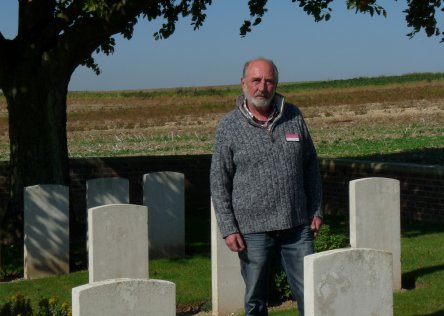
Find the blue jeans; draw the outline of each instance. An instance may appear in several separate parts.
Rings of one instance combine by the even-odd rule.
[[[303,267],[303,260],[305,256],[313,253],[313,249],[314,241],[313,234],[309,226],[302,225],[295,228],[286,230],[260,233],[244,234],[243,237],[247,248],[239,254],[241,266],[241,271],[246,287],[244,302],[245,302],[245,316],[264,316],[268,315],[267,306],[269,269],[270,261],[275,251],[280,256],[281,262],[294,298],[297,302],[300,316],[304,315],[304,307],[303,280],[304,276]]]

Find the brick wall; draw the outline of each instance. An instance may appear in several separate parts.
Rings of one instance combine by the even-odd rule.
[[[322,159],[320,163],[323,182],[324,200],[324,207],[326,212],[334,214],[348,214],[348,184],[350,180],[367,177],[386,177],[400,180],[401,186],[401,213],[402,219],[411,219],[434,222],[444,223],[444,168],[409,164],[382,163],[339,159]],[[120,177],[129,179],[130,185],[130,203],[137,204],[142,204],[142,178],[145,173],[160,171],[174,171],[184,173],[185,179],[186,211],[207,211],[209,207],[210,192],[209,187],[209,172],[211,155],[189,155],[185,156],[164,156],[70,159],[70,175],[71,179],[70,190],[71,218],[82,227],[86,221],[86,198],[85,188],[86,180],[99,177]],[[0,203],[5,204],[8,198],[7,190],[9,166],[8,162],[0,162]]]
[[[341,159],[324,159],[320,161],[324,187],[324,206],[327,212],[348,212],[349,207],[348,194],[348,185],[349,181],[361,178],[370,177],[383,177],[396,179],[400,181],[401,217],[404,220],[412,219],[416,220],[439,223],[444,223],[444,168],[436,166],[426,166],[414,164],[391,163],[387,163],[364,161],[356,161]]]

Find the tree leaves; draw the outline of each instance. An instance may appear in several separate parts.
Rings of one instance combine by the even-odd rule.
[[[368,13],[372,16],[374,16],[374,14],[381,15],[381,13],[384,17],[388,16],[386,11],[382,6],[378,5],[376,0],[347,0],[347,9],[355,9],[356,14],[357,13]]]
[[[251,18],[250,20],[245,20],[243,24],[240,28],[240,36],[243,37],[249,32],[251,32],[251,25],[255,26],[261,23],[263,15],[267,12],[266,6],[267,2],[267,0],[249,0],[248,5],[250,13]],[[254,19],[254,21],[252,25],[251,20],[251,19],[253,19]]]
[[[103,34],[97,44],[97,48],[92,50],[101,51],[107,54],[113,53],[115,44],[111,37],[116,33],[120,33],[126,39],[132,39],[134,27],[140,18],[145,18],[151,21],[159,18],[164,20],[161,27],[153,35],[156,40],[169,38],[175,32],[177,20],[182,17],[190,17],[192,26],[195,31],[203,26],[207,16],[206,11],[212,4],[213,0],[159,0],[155,1],[141,0],[60,0],[54,2],[54,19],[58,24],[54,34],[63,34],[68,28],[72,28],[89,20],[93,20],[96,25],[102,24],[109,24],[105,28],[113,31],[107,35]],[[444,10],[441,0],[407,0],[408,9],[404,11],[407,24],[412,30],[407,36],[411,37],[423,30],[427,36],[443,36],[442,41],[444,41],[444,34],[439,30],[437,14]],[[313,17],[315,22],[327,21],[331,18],[332,10],[331,5],[334,0],[290,0],[294,3],[308,15]],[[239,31],[241,38],[245,36],[264,20],[267,9],[268,0],[248,0],[249,18],[243,21]],[[380,4],[383,0],[345,0],[348,9],[353,10],[357,13],[367,13],[371,15],[387,15],[386,11]],[[96,72],[100,72],[91,57],[83,63]]]
[[[441,0],[432,0],[428,1],[420,0],[408,0],[408,9],[404,11],[406,14],[406,19],[407,25],[413,29],[412,33],[407,34],[410,38],[412,37],[422,29],[423,29],[428,37],[435,36],[443,35],[441,42],[444,42],[444,32],[441,32],[438,26],[436,17],[437,13],[436,11],[441,8],[441,11],[444,12],[444,8],[442,8],[442,4]]]
[[[299,7],[303,8],[303,9],[308,15],[312,15],[317,23],[321,21],[324,20],[328,21],[331,16],[330,12],[333,10],[328,6],[334,1],[332,0],[297,0],[299,3]],[[292,2],[296,2],[296,0],[292,0]]]

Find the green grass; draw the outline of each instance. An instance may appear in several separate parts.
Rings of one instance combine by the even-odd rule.
[[[313,81],[286,83],[280,83],[277,90],[281,93],[308,91],[323,89],[339,89],[359,87],[388,85],[413,83],[418,82],[432,82],[444,80],[444,73],[414,73],[397,76],[361,77],[355,78],[337,80],[319,81]],[[228,85],[226,86],[202,87],[188,87],[144,90],[134,91],[73,91],[68,93],[69,98],[74,99],[87,97],[100,98],[104,99],[109,98],[154,98],[164,96],[195,97],[210,96],[230,96],[237,95],[242,91],[238,85]]]
[[[150,278],[165,280],[169,280],[175,282],[177,295],[176,304],[180,306],[202,306],[207,309],[210,309],[211,295],[211,262],[209,256],[198,256],[174,259],[168,259],[156,260],[150,263]]]
[[[429,82],[444,80],[444,73],[414,73],[410,74],[406,74],[401,76],[389,76],[367,77],[361,77],[348,79],[308,82],[286,83],[279,84],[279,92],[284,93],[298,91],[306,91],[322,89],[330,89],[334,88],[338,89],[358,87],[377,86],[393,84],[403,84],[422,81]]]
[[[49,298],[53,296],[57,296],[60,302],[71,302],[71,288],[88,283],[88,272],[75,272],[69,274],[56,277],[51,277],[34,280],[28,280],[14,281],[0,284],[0,305],[2,305],[12,296],[19,293],[30,299],[32,304],[34,304],[33,309],[37,309],[37,302],[44,298]]]
[[[394,294],[394,316],[417,315],[441,315],[444,311],[444,243],[444,226],[427,223],[410,222],[402,224],[401,253],[404,291]],[[150,262],[150,278],[168,280],[176,283],[177,289],[177,302],[179,310],[191,308],[206,310],[211,310],[211,263],[209,253],[209,218],[200,214],[189,219],[188,227],[196,227],[187,234],[187,256],[183,258],[154,260]],[[88,277],[86,271],[81,271],[61,276],[29,281],[17,281],[0,283],[0,305],[13,295],[20,293],[36,302],[42,298],[48,298],[54,295],[58,296],[61,302],[66,301],[70,302],[71,288],[86,283]],[[348,220],[342,217],[326,216],[326,222],[335,234],[339,233],[348,234]],[[287,310],[272,310],[269,315],[294,315],[295,309]]]
[[[425,157],[420,153],[426,149],[441,148],[441,154],[434,156],[428,154],[427,159],[429,164],[443,164],[442,151],[442,145],[444,142],[444,135],[438,136],[409,138],[405,137],[399,138],[373,139],[365,139],[359,138],[352,140],[335,140],[332,142],[321,141],[318,145],[318,152],[319,156],[333,158],[347,158],[362,159],[380,161],[423,163]]]
[[[199,306],[202,308],[210,309],[211,295],[211,263],[208,256],[194,255],[196,256],[173,259],[164,259],[151,261],[149,267],[149,276],[153,279],[167,280],[172,281],[176,284],[177,304],[180,308],[185,308],[189,306]],[[79,271],[69,274],[56,277],[51,277],[34,280],[23,280],[4,283],[0,283],[0,306],[7,302],[10,297],[19,293],[30,299],[35,311],[37,308],[37,303],[42,299],[57,296],[60,302],[71,302],[71,288],[88,283],[88,271]]]

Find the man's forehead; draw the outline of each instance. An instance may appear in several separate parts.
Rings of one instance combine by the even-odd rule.
[[[262,76],[270,77],[274,77],[275,75],[273,66],[269,63],[265,61],[260,60],[258,61],[254,61],[249,64],[247,70],[247,75],[254,77],[264,77]]]

